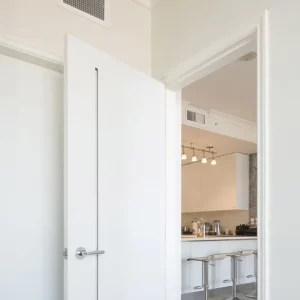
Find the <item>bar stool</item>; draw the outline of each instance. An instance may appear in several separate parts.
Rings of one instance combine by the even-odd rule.
[[[240,300],[237,296],[236,285],[237,287],[237,261],[243,261],[239,259],[240,257],[245,256],[252,255],[254,251],[252,250],[244,250],[235,253],[227,254],[227,256],[231,257],[231,279],[227,280],[224,280],[223,283],[227,283],[232,282],[232,295],[231,297],[226,299],[227,300]]]
[[[193,288],[196,289],[203,289],[204,291],[205,296],[205,300],[208,300],[208,293],[209,285],[208,281],[209,269],[209,265],[213,266],[215,265],[211,263],[214,261],[221,260],[225,258],[226,256],[226,254],[215,254],[206,257],[192,258],[187,259],[187,261],[194,261],[201,262],[202,264],[202,286],[197,286]]]
[[[250,278],[255,277],[255,290],[245,295],[246,297],[254,299],[257,299],[257,254],[258,256],[257,251],[256,249],[253,253],[254,255],[254,275],[248,275],[247,278]]]

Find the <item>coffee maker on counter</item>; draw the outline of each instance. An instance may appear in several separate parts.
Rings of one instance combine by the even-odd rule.
[[[239,236],[257,236],[257,226],[252,226],[248,224],[241,224],[237,226],[236,227],[236,235]]]
[[[241,224],[237,226],[236,227],[236,235],[239,236],[257,236],[257,218],[251,217],[250,222],[247,224]]]

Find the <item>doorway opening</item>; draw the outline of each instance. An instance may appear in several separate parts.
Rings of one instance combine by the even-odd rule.
[[[178,81],[172,79],[176,86],[180,86],[182,103],[181,126],[181,300],[205,298],[207,285],[209,296],[222,298],[239,297],[239,299],[257,299],[258,295],[257,291],[259,248],[261,248],[258,210],[257,206],[260,199],[258,187],[258,178],[262,178],[261,168],[257,162],[261,154],[261,134],[259,127],[261,120],[258,85],[259,80],[259,49],[256,32],[252,32],[244,38],[206,62],[201,64],[198,71],[181,77]],[[225,254],[223,258],[217,261],[210,262],[211,266],[201,269],[204,262],[187,259],[211,257],[216,254]]]

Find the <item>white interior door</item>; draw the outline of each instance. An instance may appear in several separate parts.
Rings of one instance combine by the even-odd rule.
[[[66,43],[65,85],[66,96],[65,117],[65,163],[65,246],[68,250],[68,258],[65,262],[65,299],[74,300],[120,299],[129,300],[161,300],[166,299],[166,142],[166,91],[164,85],[71,36],[67,36]],[[78,247],[83,247],[88,251],[104,250],[105,254],[84,256],[79,260],[75,255]],[[175,94],[168,92],[169,98],[173,98],[175,107]],[[173,108],[169,101],[168,110]],[[178,165],[180,171],[180,159]]]

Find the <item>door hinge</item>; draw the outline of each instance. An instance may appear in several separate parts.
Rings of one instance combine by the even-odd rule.
[[[64,259],[67,260],[68,256],[68,250],[69,249],[65,248],[63,254]]]

